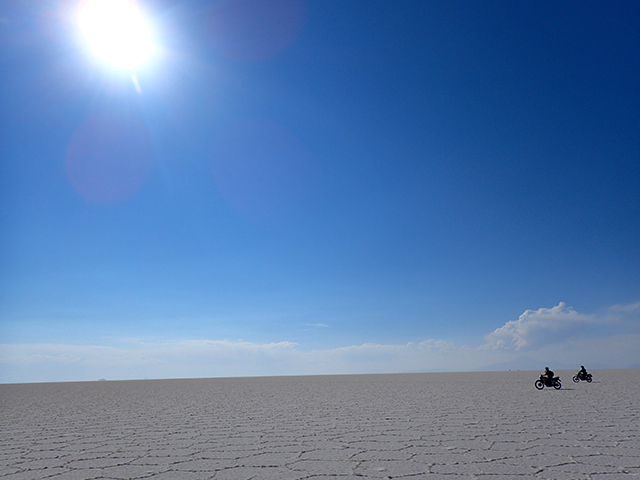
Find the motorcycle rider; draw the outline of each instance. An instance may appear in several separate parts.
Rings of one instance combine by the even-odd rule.
[[[553,384],[554,372],[549,369],[549,367],[545,367],[545,371],[544,376],[546,377],[546,381],[548,385],[552,385]]]
[[[586,379],[587,373],[587,372],[584,366],[582,365],[580,370],[578,373],[578,377],[583,380]]]

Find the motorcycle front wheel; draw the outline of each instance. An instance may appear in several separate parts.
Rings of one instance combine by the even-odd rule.
[[[538,390],[542,390],[544,387],[544,383],[540,380],[536,380],[534,385]]]
[[[562,386],[560,380],[558,380],[553,383],[553,387],[556,389],[561,389]]]
[[[578,383],[579,383],[580,379],[579,379],[578,375],[574,375],[573,378],[573,382]]]

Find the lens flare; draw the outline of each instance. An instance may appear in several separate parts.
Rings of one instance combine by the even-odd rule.
[[[70,183],[80,196],[89,201],[101,205],[111,205],[125,201],[142,189],[151,174],[154,162],[153,147],[149,133],[143,120],[137,116],[111,112],[89,117],[84,123],[80,125],[71,138],[66,154],[65,165],[68,178]]]
[[[151,55],[153,48],[150,31],[139,9],[132,0],[86,0],[80,5],[79,20],[80,27],[93,51],[100,57],[112,66],[132,69],[140,65]]]

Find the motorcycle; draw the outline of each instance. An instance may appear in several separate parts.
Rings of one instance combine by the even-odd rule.
[[[577,374],[573,376],[573,382],[577,383],[581,380],[590,383],[592,382],[592,374],[588,373],[584,373],[578,372]]]
[[[545,386],[548,387],[552,387],[556,389],[561,389],[561,382],[559,377],[554,377],[551,379],[545,375],[541,374],[539,379],[535,381],[534,385],[538,390],[542,390]]]

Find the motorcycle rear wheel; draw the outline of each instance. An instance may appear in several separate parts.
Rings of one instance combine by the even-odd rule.
[[[578,383],[579,383],[580,379],[579,379],[578,375],[574,375],[573,378],[573,382]]]
[[[590,383],[592,382],[592,377],[593,376],[589,375],[586,380],[589,384]]]
[[[556,389],[561,389],[562,387],[560,380],[556,380],[553,384],[553,387]]]
[[[544,384],[540,379],[536,380],[534,384],[535,386],[538,390],[542,390],[544,388]]]

